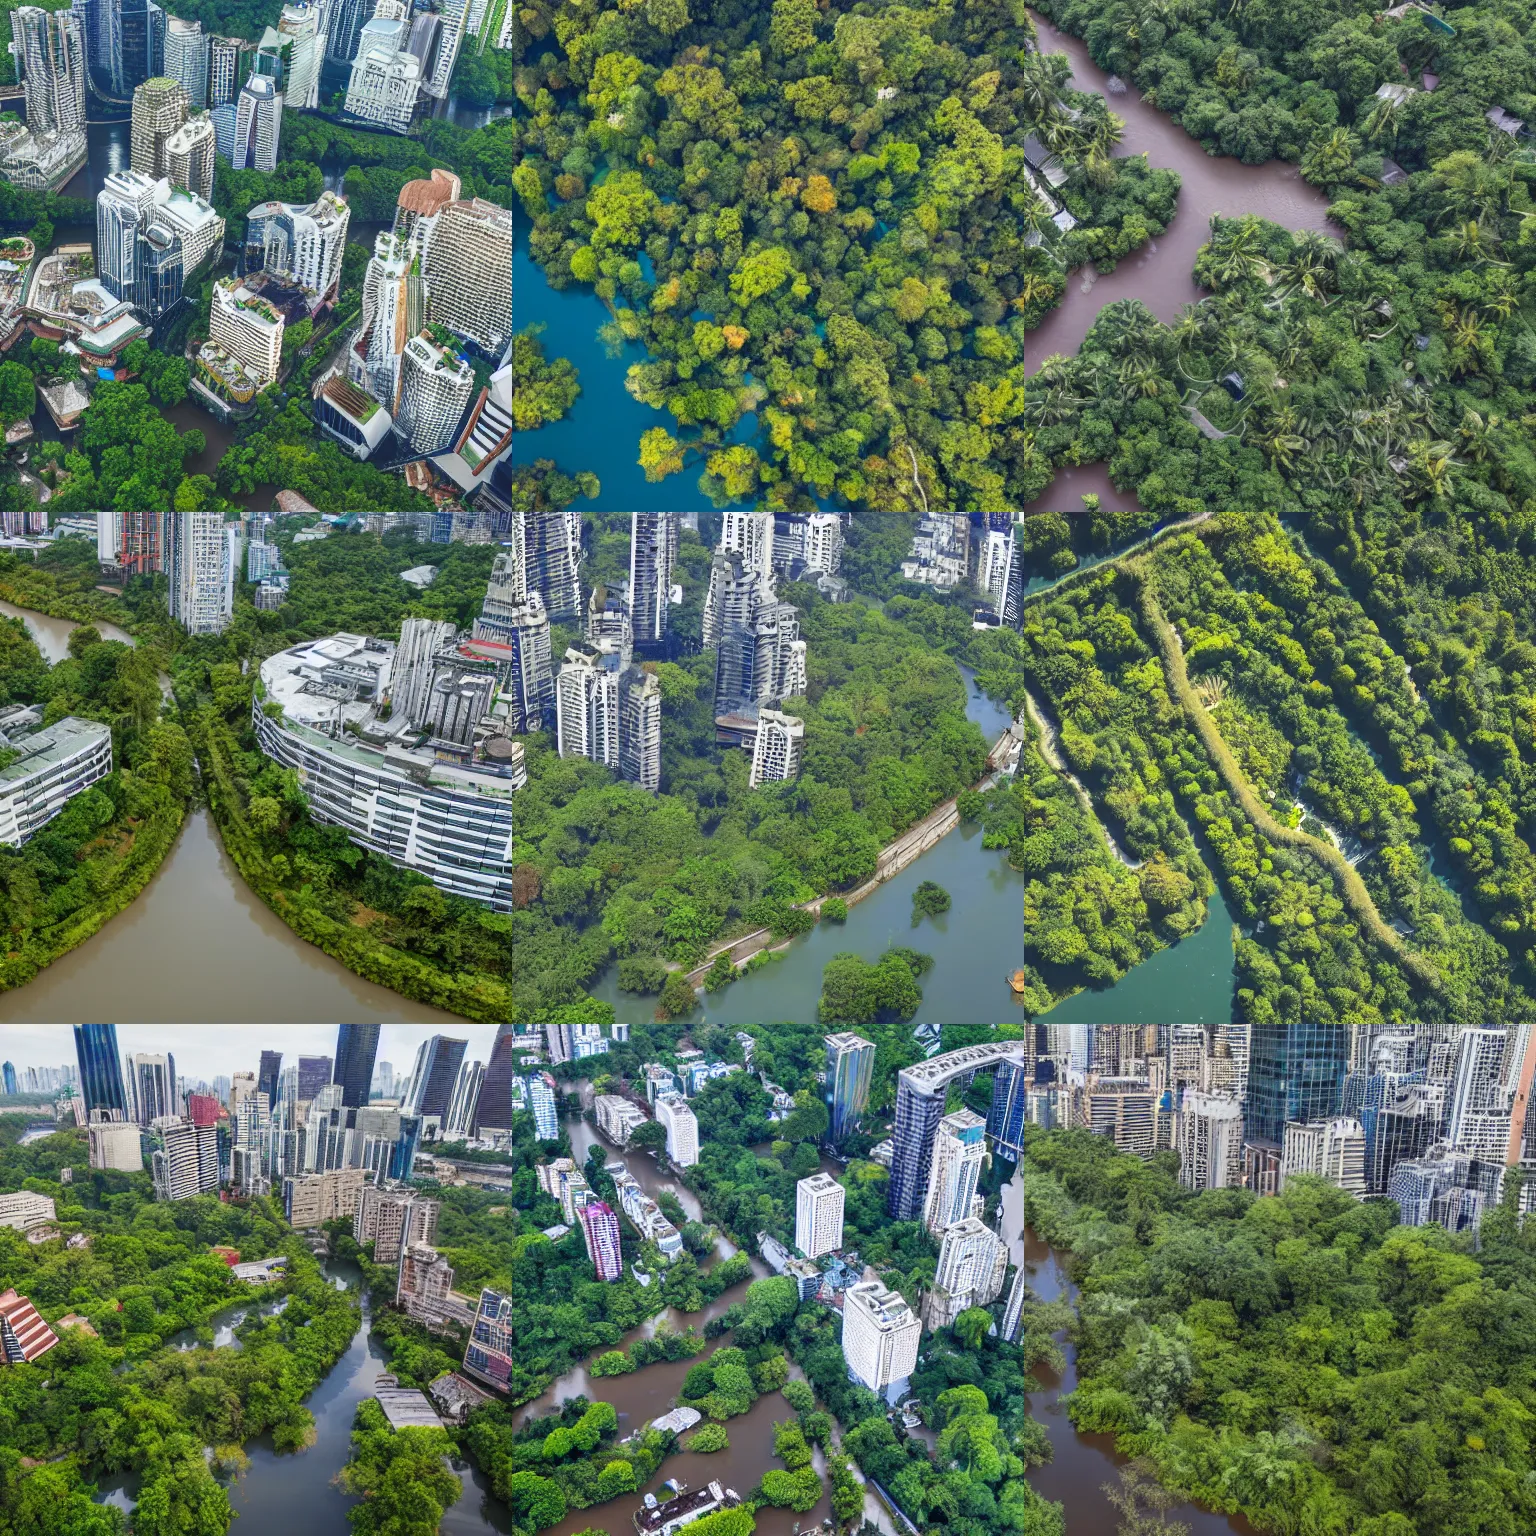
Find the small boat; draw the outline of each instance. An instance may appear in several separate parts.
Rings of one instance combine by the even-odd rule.
[[[1026,973],[1022,968],[1012,973],[1009,979],[1009,985],[1015,993],[1023,994],[1026,986]]]

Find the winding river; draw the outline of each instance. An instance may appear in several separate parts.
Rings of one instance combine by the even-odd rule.
[[[1035,373],[1052,354],[1075,355],[1102,307],[1121,299],[1139,299],[1163,322],[1172,322],[1182,306],[1196,302],[1204,294],[1192,277],[1196,254],[1209,238],[1211,217],[1256,214],[1288,229],[1338,230],[1327,219],[1328,198],[1303,180],[1297,167],[1279,160],[1252,167],[1229,157],[1212,155],[1164,113],[1142,101],[1134,86],[1114,92],[1108,75],[1093,62],[1086,45],[1032,11],[1041,52],[1065,54],[1072,65],[1071,87],[1102,96],[1126,125],[1117,156],[1146,154],[1150,166],[1175,170],[1182,177],[1177,214],[1162,236],[1120,261],[1113,274],[1101,275],[1089,264],[1073,271],[1064,300],[1026,340],[1026,373]],[[1040,510],[1080,510],[1082,494],[1099,494],[1105,510],[1134,510],[1134,495],[1114,489],[1102,464],[1065,469],[1030,507]]]
[[[924,997],[920,1017],[935,1023],[995,1022],[1018,1016],[1008,988],[1008,974],[1022,964],[1023,877],[1001,853],[984,849],[980,825],[963,823],[850,910],[846,923],[820,921],[810,932],[791,941],[770,964],[715,993],[701,992],[697,1017],[705,1022],[737,1024],[815,1018],[825,964],[838,952],[855,952],[872,962],[893,945],[932,954],[936,964],[921,981]],[[1007,708],[980,691],[971,668],[961,666],[967,689],[966,710],[990,746],[1012,722]],[[620,991],[614,966],[591,988],[592,995],[613,1005],[618,1022],[649,1022],[656,1000]],[[950,911],[912,927],[912,893],[922,880],[934,881],[951,893]]]
[[[0,1022],[77,1022],[88,1019],[166,1023],[238,1022],[305,1023],[318,1021],[451,1022],[455,1016],[414,1002],[360,977],[296,935],[250,890],[225,852],[205,808],[191,811],[173,848],[140,897],[90,939],[62,957],[26,986],[0,993]],[[50,662],[64,658],[74,624],[0,603],[0,611],[22,618]],[[107,638],[133,643],[129,635],[109,624],[97,625]]]

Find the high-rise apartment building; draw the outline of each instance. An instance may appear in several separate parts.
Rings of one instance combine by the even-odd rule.
[[[205,201],[211,199],[215,172],[216,139],[213,121],[206,112],[200,112],[180,125],[165,141],[166,176],[172,186],[186,189]],[[188,268],[198,265],[197,259],[189,259]],[[220,234],[222,238],[223,224],[220,220]]]
[[[88,1116],[97,1110],[128,1119],[128,1103],[121,1067],[115,1024],[79,1024],[73,1025],[81,1094]]]
[[[472,1129],[476,1135],[485,1136],[492,1132],[510,1130],[514,1105],[513,1084],[518,1078],[518,1053],[513,1025],[501,1023],[497,1030],[478,1097]]]
[[[850,1377],[893,1404],[906,1395],[919,1352],[922,1322],[902,1296],[888,1288],[868,1269],[864,1280],[844,1292],[842,1348]]]
[[[350,215],[349,205],[335,192],[326,190],[309,206],[271,201],[256,205],[248,211],[244,262],[248,273],[265,270],[303,288],[312,313],[337,298]]]
[[[235,132],[231,162],[234,169],[274,170],[276,166],[284,95],[270,78],[253,73],[242,86],[237,100]]]
[[[352,1109],[367,1105],[381,1026],[376,1023],[344,1023],[339,1025],[335,1064],[331,1081],[342,1087],[342,1104]]]
[[[845,1191],[839,1182],[827,1173],[819,1172],[797,1182],[795,1245],[805,1257],[813,1260],[842,1248],[845,1199]]]
[[[749,789],[765,783],[794,781],[798,776],[803,751],[805,727],[803,719],[763,706],[757,711],[757,728],[749,777]]]
[[[477,197],[448,203],[437,216],[425,262],[432,319],[473,342],[492,357],[501,355],[511,335],[511,257],[512,235],[510,211]],[[553,618],[566,617],[564,610],[556,611],[551,592],[543,590]],[[579,613],[579,591],[573,595],[569,617]]]
[[[857,1131],[867,1106],[872,1085],[876,1048],[873,1043],[851,1032],[838,1032],[824,1037],[826,1064],[825,1078],[829,1118],[828,1141],[833,1148],[840,1148],[850,1135]]]
[[[359,1192],[368,1178],[363,1168],[340,1168],[327,1172],[285,1177],[283,1181],[283,1196],[286,1220],[295,1228],[317,1227],[326,1222],[354,1215]]]
[[[209,38],[203,33],[201,21],[189,21],[172,16],[167,18],[164,43],[165,55],[164,64],[166,76],[180,84],[192,110],[202,112],[208,104],[209,60]]]
[[[512,525],[512,549],[496,558],[482,611],[473,629],[474,639],[505,643],[511,647],[511,729],[516,733],[552,728],[556,720],[555,686],[551,660],[549,616],[539,593],[527,587],[520,522],[515,516]]]
[[[606,641],[604,650],[570,647],[556,683],[556,727],[559,756],[582,756],[602,764],[652,793],[660,788],[660,684],[654,676],[624,662],[626,658]]]
[[[354,1235],[360,1244],[374,1243],[374,1263],[397,1261],[403,1247],[416,1243],[429,1244],[435,1239],[441,1202],[423,1198],[408,1188],[384,1188],[369,1183],[359,1187],[353,1212]]]
[[[141,173],[153,181],[167,175],[166,143],[178,127],[187,120],[189,106],[188,93],[177,80],[160,75],[136,87],[133,93],[131,120],[130,164],[133,170]]]
[[[967,1108],[941,1118],[935,1134],[929,1180],[923,1208],[923,1223],[935,1237],[940,1237],[946,1228],[972,1214],[972,1203],[987,1154],[984,1119]]]
[[[1334,1117],[1326,1121],[1308,1124],[1288,1123],[1284,1129],[1281,1175],[1282,1189],[1285,1179],[1296,1174],[1312,1174],[1323,1178],[1356,1195],[1367,1193],[1365,1132],[1359,1121],[1346,1117]]]
[[[345,104],[346,112],[402,135],[409,131],[421,88],[421,60],[402,46],[405,32],[398,18],[384,13],[389,9],[400,9],[389,0],[379,0],[374,17],[363,25],[349,79]]]
[[[140,1172],[143,1168],[143,1154],[140,1128],[136,1123],[121,1121],[109,1122],[94,1122],[87,1125],[90,1168],[127,1172]]]
[[[284,4],[275,34],[268,28],[257,51],[269,48],[269,36],[284,46],[285,64],[283,86],[285,100],[298,110],[312,109],[317,106],[321,64],[326,40],[321,27],[322,7],[302,1],[296,4]]]
[[[1195,1190],[1217,1189],[1242,1186],[1243,1121],[1241,1105],[1235,1097],[1210,1094],[1189,1088],[1183,1095],[1182,1105],[1176,1118],[1175,1139],[1180,1159],[1180,1183]]]
[[[268,301],[245,286],[241,278],[229,277],[214,283],[210,319],[211,342],[241,365],[262,389],[275,382],[280,364],[284,318]]]
[[[130,1117],[141,1126],[149,1127],[158,1119],[181,1115],[181,1104],[177,1089],[174,1057],[166,1054],[135,1053],[124,1058],[131,1104]]]
[[[252,47],[243,39],[214,35],[208,37],[208,71],[207,104],[211,107],[235,103],[241,86],[241,55]]]
[[[49,12],[34,6],[21,6],[11,13],[12,51],[24,93],[27,128],[34,134],[84,132],[86,120],[85,92],[86,70],[83,39],[78,15],[68,11]]]
[[[422,333],[407,340],[401,354],[399,392],[393,404],[394,430],[409,443],[414,453],[427,454],[443,451],[453,443],[459,423],[474,391],[474,376],[469,364]]]
[[[1007,1250],[1001,1239],[977,1217],[969,1216],[944,1228],[934,1283],[923,1300],[922,1319],[930,1329],[949,1327],[967,1308],[988,1306],[1001,1292],[1008,1266]]]
[[[669,1160],[679,1167],[692,1166],[698,1162],[699,1142],[697,1121],[685,1098],[680,1094],[664,1094],[657,1098],[655,1105],[656,1118],[667,1130],[666,1150]]]
[[[582,1227],[588,1256],[596,1269],[599,1281],[609,1282],[619,1279],[623,1272],[620,1229],[616,1213],[603,1201],[591,1200],[577,1210],[576,1215]]]
[[[664,645],[670,632],[670,594],[679,541],[679,514],[667,512],[631,513],[631,552],[629,590],[629,616],[633,643],[641,648]]]
[[[198,1126],[188,1119],[162,1127],[162,1145],[152,1153],[152,1173],[156,1198],[160,1201],[175,1201],[217,1191],[220,1181],[218,1134],[215,1126]]]
[[[221,633],[232,617],[228,599],[223,513],[211,512],[168,512],[169,556],[167,563],[169,613],[190,635],[208,635]]]

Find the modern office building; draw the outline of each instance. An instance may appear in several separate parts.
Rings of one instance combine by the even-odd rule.
[[[177,80],[161,75],[136,87],[133,93],[131,120],[130,167],[153,181],[167,175],[166,144],[172,134],[187,120],[189,107],[188,94]]]
[[[971,1046],[936,1056],[899,1072],[892,1160],[886,1211],[895,1221],[917,1220],[922,1210],[928,1186],[934,1143],[943,1114],[946,1088],[951,1081],[985,1069],[994,1070],[998,1062],[1023,1060],[1024,1047],[1021,1041]]]
[[[400,360],[399,392],[393,406],[394,430],[417,454],[430,454],[442,451],[454,442],[460,422],[474,390],[474,375],[467,362],[433,340],[426,331],[406,341]]]
[[[165,12],[151,0],[73,0],[71,10],[79,18],[92,87],[96,95],[107,103],[127,104],[137,86],[163,70]]]
[[[152,1152],[152,1174],[156,1200],[175,1201],[217,1191],[220,1183],[220,1168],[217,1127],[198,1126],[188,1119],[162,1126],[160,1133],[162,1144]]]
[[[98,278],[114,297],[136,303],[137,240],[139,232],[155,202],[155,178],[136,169],[108,173],[97,197],[96,265]]]
[[[282,336],[285,324],[282,314],[265,299],[248,288],[240,278],[230,277],[214,283],[210,321],[210,343],[232,359],[263,389],[275,381],[281,361]]]
[[[483,1289],[463,1361],[464,1371],[503,1392],[509,1391],[514,1342],[512,1304],[510,1298],[489,1289]]]
[[[1245,1136],[1247,1140],[1281,1143],[1287,1122],[1312,1123],[1332,1119],[1338,1108],[1341,1085],[1347,1065],[1349,1029],[1345,1026],[1316,1024],[1262,1025],[1251,1025],[1247,1094],[1244,1104]]]
[[[431,46],[422,53],[422,76],[421,89],[424,94],[439,100],[447,97],[456,62],[464,41],[471,0],[439,0],[439,11],[433,19],[438,23],[432,30]]]
[[[658,1097],[655,1104],[656,1119],[667,1129],[666,1151],[669,1160],[679,1167],[692,1166],[698,1162],[699,1150],[698,1122],[682,1094],[665,1094]]]
[[[839,1032],[825,1037],[826,1059],[825,1079],[829,1114],[828,1142],[834,1149],[839,1148],[859,1127],[868,1103],[873,1077],[876,1048],[873,1043],[851,1032]]]
[[[188,190],[206,202],[212,197],[216,158],[216,134],[212,119],[207,112],[200,112],[183,122],[165,141],[166,176],[172,186]],[[222,219],[220,232],[222,244]]]
[[[275,201],[258,204],[248,211],[244,260],[247,273],[267,271],[303,288],[312,314],[337,298],[351,208],[337,193],[327,190],[311,205],[287,204]]]
[[[850,1377],[894,1405],[908,1394],[912,1370],[916,1367],[922,1329],[922,1322],[902,1296],[889,1289],[868,1269],[865,1278],[844,1292],[842,1348]]]
[[[470,1133],[479,1136],[488,1136],[494,1132],[511,1130],[511,1115],[522,1105],[515,1104],[514,1083],[521,1090],[518,1056],[521,1049],[517,1046],[512,1024],[500,1024],[497,1029],[478,1096]]]
[[[114,1122],[94,1122],[87,1125],[90,1168],[108,1171],[139,1172],[143,1170],[143,1153],[140,1127],[135,1123],[118,1120]]]
[[[220,634],[232,618],[226,574],[227,556],[222,512],[172,512],[167,514],[169,527],[168,592],[169,614],[191,635]]]
[[[1023,1062],[1004,1061],[998,1065],[994,1075],[993,1096],[987,1119],[987,1136],[995,1155],[1014,1163],[1022,1159],[1022,1143],[1029,1078]]]
[[[469,1060],[462,1063],[456,1078],[443,1128],[445,1137],[452,1139],[467,1137],[472,1134],[479,1098],[485,1075],[485,1064],[478,1060]]]
[[[803,752],[805,727],[803,719],[764,706],[757,709],[757,727],[749,776],[749,788],[755,788],[765,783],[794,781],[798,776]]]
[[[845,1192],[841,1184],[828,1173],[819,1172],[814,1175],[797,1181],[795,1245],[807,1259],[815,1260],[825,1254],[839,1251],[843,1244]]]
[[[1298,1174],[1311,1174],[1321,1177],[1358,1196],[1367,1193],[1365,1132],[1359,1121],[1348,1117],[1336,1116],[1327,1121],[1310,1124],[1289,1123],[1285,1126],[1281,1170],[1281,1189],[1289,1177]]]
[[[629,614],[633,644],[642,649],[664,646],[670,633],[672,572],[676,561],[679,542],[679,514],[667,512],[631,513],[631,536],[629,594]]]
[[[286,4],[282,7],[276,31],[268,27],[258,47],[258,53],[277,47],[282,49],[284,59],[283,88],[285,102],[300,111],[317,107],[320,71],[326,40],[322,29],[322,7],[301,1],[296,4]]]
[[[178,1092],[174,1057],[166,1054],[135,1053],[124,1058],[130,1103],[129,1116],[143,1127],[151,1127],[158,1119],[181,1116],[182,1108]]]
[[[935,1135],[929,1180],[923,1208],[923,1221],[930,1233],[938,1239],[949,1226],[970,1216],[981,1172],[987,1157],[984,1119],[968,1109],[962,1109],[941,1119]]]
[[[467,1046],[467,1040],[433,1034],[419,1046],[412,1073],[410,1091],[402,1107],[406,1113],[441,1119],[447,1114],[456,1080]]]
[[[208,104],[209,64],[209,39],[203,32],[201,22],[170,16],[166,20],[164,68],[166,76],[180,85],[192,110],[202,113]]]
[[[509,771],[497,757],[477,758],[468,747],[450,754],[415,748],[416,735],[407,720],[379,720],[379,708],[387,694],[394,647],[390,642],[340,635],[294,647],[265,660],[252,717],[264,752],[306,775],[312,816],[342,826],[353,840],[402,867],[416,869],[447,891],[511,910],[511,796],[525,779],[520,752],[512,752]],[[280,715],[267,715],[263,703],[279,705]],[[337,685],[345,681],[346,696],[338,696]]]
[[[470,340],[492,357],[500,357],[511,337],[511,272],[512,228],[510,211],[477,197],[447,203],[437,216],[424,263],[433,321]],[[543,592],[554,618],[565,616],[555,611],[550,592]],[[579,611],[579,592],[572,606],[572,616]]]
[[[341,1023],[338,1028],[337,1051],[332,1081],[342,1087],[342,1102],[346,1107],[355,1108],[367,1105],[381,1026],[376,1023]]]
[[[1243,1173],[1242,1153],[1243,1121],[1241,1104],[1235,1097],[1205,1093],[1195,1089],[1185,1091],[1176,1119],[1175,1140],[1180,1159],[1180,1183],[1197,1191],[1241,1186]]]
[[[333,63],[351,63],[356,57],[362,28],[373,15],[373,0],[334,0],[326,17],[325,57]]]
[[[279,1080],[282,1058],[282,1051],[262,1050],[260,1057],[259,1068],[257,1076],[257,1088],[260,1093],[266,1094],[270,1105],[275,1105],[278,1097]]]
[[[1007,1249],[1001,1239],[977,1217],[969,1216],[946,1227],[941,1235],[940,1255],[933,1285],[923,1299],[922,1319],[930,1329],[950,1327],[963,1310],[987,1306],[1001,1294],[1008,1267]]]
[[[617,1216],[612,1207],[599,1200],[590,1200],[575,1212],[583,1231],[588,1257],[595,1267],[599,1281],[609,1282],[619,1279],[623,1272],[620,1231]]]
[[[0,844],[16,846],[29,841],[41,827],[60,813],[71,798],[112,773],[111,729],[103,723],[67,716],[53,725],[5,740],[6,750],[17,755],[0,769]]]
[[[18,1094],[17,1077],[13,1062],[6,1061],[0,1069],[3,1073],[4,1091],[8,1097]]]
[[[236,105],[235,133],[231,163],[234,169],[274,170],[276,166],[284,96],[270,78],[253,73],[242,86]]]

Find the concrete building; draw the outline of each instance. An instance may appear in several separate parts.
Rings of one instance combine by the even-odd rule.
[[[1241,1187],[1243,1174],[1242,1152],[1243,1128],[1241,1105],[1235,1097],[1206,1093],[1190,1088],[1184,1093],[1183,1102],[1176,1119],[1175,1139],[1180,1161],[1179,1178],[1183,1186],[1196,1190]]]
[[[337,193],[327,190],[310,206],[272,201],[256,205],[248,211],[244,264],[248,273],[264,270],[304,289],[312,314],[336,299],[339,289],[343,255],[351,213],[348,205]]]
[[[478,1102],[485,1075],[485,1064],[478,1059],[461,1063],[447,1113],[443,1123],[443,1135],[448,1138],[471,1136],[477,1113]]]
[[[588,1257],[595,1267],[599,1281],[610,1282],[619,1279],[623,1271],[620,1233],[616,1214],[610,1206],[600,1200],[590,1200],[575,1213],[583,1231]]]
[[[56,1218],[55,1201],[50,1197],[30,1191],[17,1191],[0,1194],[0,1225],[24,1232],[31,1228],[53,1222]]]
[[[20,754],[0,769],[0,843],[16,846],[26,842],[63,809],[71,798],[112,773],[111,729],[104,724],[69,716],[46,728],[3,740],[7,750]]]
[[[922,1323],[903,1297],[887,1288],[871,1270],[866,1270],[864,1279],[847,1289],[844,1296],[842,1348],[850,1377],[893,1404],[907,1395],[919,1352]]]
[[[820,1172],[797,1182],[795,1245],[807,1259],[813,1260],[842,1248],[845,1196],[844,1188],[830,1174]]]
[[[207,104],[212,107],[235,103],[240,89],[242,70],[241,63],[242,55],[254,46],[243,39],[214,35],[208,37],[208,71]]]
[[[595,1096],[594,1105],[598,1127],[603,1133],[620,1146],[627,1146],[631,1135],[640,1126],[650,1122],[641,1107],[618,1095],[604,1094]]]
[[[21,6],[11,13],[12,52],[24,93],[27,128],[34,134],[83,131],[86,120],[85,92],[86,72],[82,35],[78,18],[70,11],[50,12],[34,6]]]
[[[173,133],[187,120],[189,108],[188,94],[177,80],[163,75],[146,81],[134,89],[131,120],[130,167],[153,181],[167,175],[166,145]]]
[[[181,1118],[182,1106],[178,1092],[174,1056],[162,1053],[133,1053],[124,1057],[125,1079],[129,1100],[129,1115],[142,1127],[151,1127],[164,1118]]]
[[[408,340],[421,332],[427,322],[428,300],[426,283],[420,272],[419,252],[413,252],[406,240],[383,230],[375,238],[374,252],[364,273],[362,314],[356,338],[348,352],[347,369],[349,379],[381,404],[393,408],[399,392],[400,360]]]
[[[202,113],[208,104],[209,66],[209,39],[203,32],[201,22],[169,16],[166,22],[164,45],[164,73],[180,85],[192,110]]]
[[[1288,1123],[1285,1128],[1280,1181],[1282,1190],[1286,1179],[1295,1174],[1312,1174],[1321,1177],[1358,1196],[1367,1192],[1364,1130],[1358,1120],[1342,1116],[1310,1124]]]
[[[805,729],[803,719],[763,706],[757,713],[757,729],[749,778],[749,788],[755,788],[764,783],[794,781],[798,776],[803,750]]]
[[[442,1202],[425,1199],[408,1188],[384,1188],[366,1183],[358,1191],[353,1212],[354,1235],[360,1244],[374,1243],[374,1263],[395,1262],[403,1248],[415,1243],[431,1244],[435,1237]]]
[[[924,1203],[923,1221],[930,1233],[938,1239],[953,1224],[969,1217],[981,1172],[987,1158],[984,1118],[967,1109],[962,1109],[941,1119],[935,1136],[929,1181]]]
[[[339,1168],[334,1170],[284,1177],[283,1196],[286,1220],[295,1228],[313,1227],[354,1214],[359,1192],[368,1178],[363,1168]]]
[[[459,424],[474,389],[474,375],[466,362],[432,340],[425,330],[407,341],[401,354],[399,392],[393,408],[394,431],[408,442],[414,453],[427,454],[440,451],[454,442]]]
[[[418,58],[401,47],[402,28],[392,19],[377,16],[364,25],[360,36],[359,49],[351,70],[345,104],[347,113],[378,124],[387,130],[403,134],[409,130],[421,88],[421,65]],[[381,0],[381,10],[390,0]]]
[[[216,150],[216,136],[213,121],[207,112],[200,112],[180,125],[165,141],[166,176],[172,186],[187,189],[205,201],[211,199],[215,172]]]
[[[280,364],[284,318],[270,303],[247,288],[240,279],[231,277],[215,282],[210,317],[210,342],[236,362],[263,388],[275,382]]]
[[[583,756],[600,763],[654,794],[660,787],[660,685],[655,676],[627,663],[627,656],[605,640],[599,649],[576,646],[569,648],[556,683],[557,746],[560,756]]]
[[[139,1128],[136,1123],[120,1122],[91,1123],[87,1127],[89,1143],[89,1164],[92,1169],[128,1172],[140,1172],[143,1168],[142,1142]]]
[[[132,303],[136,301],[137,242],[139,231],[155,201],[156,178],[135,168],[107,174],[97,198],[96,266],[98,278],[114,297]]]
[[[236,119],[231,164],[234,169],[274,170],[276,166],[284,95],[268,77],[252,74],[242,86],[236,105]]]
[[[322,7],[310,4],[298,3],[282,6],[277,29],[267,28],[258,47],[258,53],[280,50],[284,61],[282,84],[285,102],[300,111],[317,107],[321,62],[324,55],[326,39],[321,27]]]
[[[978,1218],[969,1216],[948,1226],[942,1234],[940,1256],[933,1285],[923,1300],[922,1319],[930,1329],[950,1327],[965,1309],[987,1306],[1000,1295],[1008,1267],[1007,1248],[1000,1238]]]
[[[478,198],[448,202],[437,216],[426,255],[425,272],[431,295],[431,319],[470,340],[491,356],[500,356],[511,336],[511,255],[512,233],[510,210]]]
[[[172,512],[168,514],[169,527],[168,594],[169,614],[191,635],[220,634],[232,618],[231,592],[227,579],[227,553],[222,512]]]
[[[666,1156],[678,1167],[692,1166],[698,1162],[699,1144],[697,1120],[687,1102],[680,1094],[658,1096],[655,1106],[656,1118],[667,1130]]]
[[[666,512],[631,513],[631,550],[628,613],[633,643],[641,647],[664,645],[670,632],[672,572],[676,561],[679,541],[679,514]]]
[[[220,1166],[217,1128],[213,1126],[198,1126],[188,1119],[161,1126],[160,1135],[163,1143],[152,1152],[152,1174],[156,1198],[160,1201],[176,1201],[219,1190]]]

